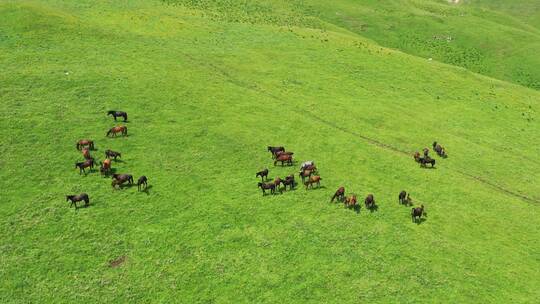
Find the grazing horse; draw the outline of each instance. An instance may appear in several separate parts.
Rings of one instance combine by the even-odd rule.
[[[263,183],[266,179],[267,180],[268,175],[269,171],[266,167],[265,169],[256,173],[256,177],[261,177],[261,181],[263,181]]]
[[[301,177],[303,183],[305,182],[305,178],[307,177],[311,177],[314,172],[310,170],[304,170],[299,172],[299,177]]]
[[[364,204],[365,203],[366,208],[369,209],[373,208],[375,205],[374,195],[370,194],[365,198]]]
[[[90,159],[92,158],[90,154],[90,152],[88,148],[83,148],[82,151],[83,157],[86,159]]]
[[[87,146],[90,150],[94,150],[94,142],[92,140],[82,139],[83,140],[79,140],[76,144],[76,148],[77,150],[81,150],[82,148]]]
[[[400,204],[406,204],[408,203],[406,199],[407,195],[406,191],[404,190],[400,192],[398,198]]]
[[[114,160],[116,160],[118,156],[119,157],[121,158],[121,154],[120,152],[116,152],[111,150],[106,150],[105,153],[106,158],[111,159],[109,158],[114,158]]]
[[[313,190],[313,184],[317,184],[318,187],[320,187],[320,181],[323,179],[319,176],[310,176],[307,182],[304,183],[306,187],[306,191],[310,185]]]
[[[345,196],[345,188],[341,186],[342,187],[339,187],[333,196],[331,200],[332,203],[337,197],[338,201],[342,201],[344,201],[343,200]]]
[[[424,148],[423,149],[423,153],[424,157],[428,157],[429,151],[430,150],[426,147]]]
[[[420,156],[420,152],[416,151],[413,156],[416,162],[419,162]]]
[[[412,208],[411,211],[411,218],[413,222],[417,222],[417,219],[421,219],[422,215],[428,216],[427,215],[424,211],[424,205],[421,205],[421,207]]]
[[[274,166],[276,166],[277,162],[281,162],[282,167],[286,161],[289,166],[290,166],[293,164],[293,160],[292,155],[285,154],[281,154],[278,156],[276,156],[276,158],[274,162]]]
[[[263,196],[266,195],[265,189],[266,190],[270,190],[271,194],[274,194],[275,192],[275,184],[273,183],[269,183],[267,184],[260,182],[258,184],[259,189],[260,187],[263,193]]]
[[[147,177],[143,175],[144,176],[141,176],[138,180],[137,184],[138,188],[138,191],[141,191],[142,186],[144,186],[144,190],[148,189],[147,188],[147,181],[148,181]]]
[[[133,179],[132,175],[128,174],[113,174],[112,178],[113,178],[112,184],[111,184],[113,188],[116,188],[116,184],[117,185],[121,186],[123,183],[128,182],[131,186],[133,183]]]
[[[355,194],[352,195],[345,198],[345,202],[344,203],[346,208],[352,208],[357,209],[358,207],[357,202],[357,198]]]
[[[110,110],[112,111],[108,111],[107,116],[108,116],[112,115],[115,121],[117,120],[117,117],[123,117],[124,122],[127,121],[128,117],[127,113],[122,111],[114,111]]]
[[[433,144],[433,149],[439,156],[444,158],[448,156],[447,155],[445,151],[444,147],[443,147],[435,141]]]
[[[432,169],[433,168],[435,164],[435,159],[431,159],[430,157],[422,157],[424,158],[419,158],[418,161],[422,167],[426,167],[427,164],[431,164]]]
[[[71,201],[70,206],[70,207],[74,205],[75,205],[75,208],[78,208],[76,203],[80,201],[84,201],[85,202],[85,206],[89,206],[89,200],[90,202],[88,194],[84,193],[80,193],[82,194],[74,195],[67,195],[66,197],[66,201]]]
[[[276,189],[280,191],[281,194],[282,192],[282,188],[281,190],[280,185],[283,181],[280,177],[276,177],[273,182],[276,188]]]
[[[277,151],[275,155],[277,157],[279,157],[281,155],[290,155],[290,156],[294,155],[294,152],[286,151]]]
[[[85,168],[86,168],[90,167],[91,169],[94,168],[94,160],[92,159],[88,159],[83,162],[76,162],[75,164],[75,168],[79,168],[80,170],[80,174],[84,172],[86,175]]]
[[[285,151],[285,148],[282,146],[269,146],[267,147],[268,151],[272,153],[272,158],[275,158],[277,153],[277,152],[281,151]]]
[[[123,136],[127,136],[128,135],[127,132],[128,130],[126,126],[116,126],[110,129],[109,130],[106,135],[108,137],[110,136],[115,137],[117,133],[121,133]]]
[[[292,191],[293,188],[294,189],[295,184],[294,175],[290,175],[286,177],[285,180],[282,180],[282,183],[284,186],[285,191],[288,185]]]
[[[110,173],[111,167],[111,161],[110,159],[106,159],[102,162],[100,162],[100,171],[101,175],[108,175]]]

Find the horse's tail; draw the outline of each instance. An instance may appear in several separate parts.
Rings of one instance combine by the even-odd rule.
[[[129,114],[125,113],[125,120],[128,120],[128,115]]]

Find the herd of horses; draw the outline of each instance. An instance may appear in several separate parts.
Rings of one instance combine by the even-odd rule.
[[[134,184],[133,176],[129,174],[119,174],[113,173],[112,166],[112,161],[122,157],[120,152],[114,151],[109,149],[105,151],[105,159],[99,163],[101,176],[102,175],[106,177],[112,176],[112,181],[111,186],[115,189],[120,188],[125,184],[130,185]],[[86,169],[92,170],[96,165],[95,161],[90,152],[95,150],[94,140],[82,139],[76,142],[76,149],[81,151],[84,160],[75,163],[75,168],[79,168],[79,174],[87,174]],[[71,206],[75,205],[77,209],[77,202],[83,201],[87,207],[90,201],[88,194],[84,193],[76,195],[66,195],[66,201],[71,201]],[[119,133],[123,136],[128,136],[126,126],[115,126],[106,133],[106,137],[115,137]],[[143,175],[137,181],[137,185],[138,191],[146,191],[148,187],[148,181],[147,177]],[[108,111],[107,116],[112,115],[116,122],[117,117],[122,117],[125,123],[127,120],[127,113],[122,111]]]
[[[295,179],[294,174],[287,175],[284,179],[277,177],[273,180],[268,181],[269,169],[266,168],[256,173],[256,178],[261,178],[257,185],[261,190],[264,197],[268,192],[273,193],[287,191],[287,185],[291,191],[295,186]],[[320,187],[321,178],[313,161],[304,161],[301,166],[298,175],[306,189],[312,188],[315,184]],[[282,166],[287,165],[292,167],[294,152],[286,151],[283,146],[268,146],[266,151],[271,152],[275,167],[280,161]],[[345,189],[342,185],[335,192],[330,201],[332,203],[335,201],[342,202],[346,208],[353,209],[359,213],[361,207],[358,203],[357,197],[354,193],[348,196],[345,193]],[[430,157],[428,148],[423,148],[423,157],[419,152],[415,152],[413,156],[416,162],[425,167],[429,164],[434,168],[436,160]],[[424,205],[422,204],[418,207],[412,207],[410,215],[413,222],[417,223],[422,220],[422,216],[427,217]],[[412,200],[409,193],[404,190],[398,194],[398,201],[400,205],[412,206]],[[366,209],[373,211],[378,209],[373,194],[368,194],[363,201]],[[445,148],[436,142],[433,142],[432,146],[437,155],[443,158],[447,157]]]

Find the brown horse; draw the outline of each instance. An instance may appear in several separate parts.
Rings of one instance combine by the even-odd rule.
[[[357,198],[355,194],[352,195],[347,197],[346,196],[344,203],[346,208],[352,208],[357,209],[358,207],[357,202]]]
[[[447,156],[446,152],[444,147],[443,147],[439,144],[436,142],[434,142],[433,145],[433,150],[441,157],[446,158]]]
[[[276,189],[280,191],[281,194],[282,192],[282,188],[281,190],[280,185],[283,181],[280,177],[276,177],[273,182],[276,188]]]
[[[317,184],[317,187],[320,187],[320,181],[323,179],[319,176],[310,176],[307,182],[304,183],[306,187],[306,191],[310,185],[313,190],[313,184]]]
[[[281,151],[285,151],[285,148],[282,146],[268,146],[267,148],[270,153],[271,151],[272,157],[273,158],[277,157],[276,156],[276,153]]]
[[[299,176],[300,177],[301,177],[303,183],[305,182],[305,178],[307,177],[311,177],[314,172],[310,170],[302,170],[304,171],[300,171]]]
[[[265,169],[260,171],[256,173],[256,177],[261,177],[261,181],[263,181],[263,182],[267,179],[269,171],[266,167]]]
[[[295,184],[294,175],[290,175],[286,177],[285,180],[282,180],[282,184],[284,185],[285,191],[288,185],[290,188],[290,190],[294,189]]]
[[[333,196],[331,200],[332,203],[337,197],[338,201],[343,201],[345,194],[345,188],[343,187],[339,187]]]
[[[70,207],[74,205],[75,205],[76,210],[78,208],[77,206],[77,202],[82,201],[86,202],[85,203],[85,207],[89,205],[89,198],[88,194],[84,193],[80,193],[82,194],[74,195],[67,195],[66,197],[66,201],[71,201]]]
[[[114,189],[118,185],[120,186],[126,182],[130,185],[134,184],[133,183],[133,179],[132,175],[128,174],[113,174],[112,178],[113,178],[112,184],[111,184]]]
[[[76,162],[75,164],[75,168],[79,168],[80,170],[80,174],[82,174],[84,172],[86,174],[85,168],[91,167],[89,168],[93,169],[94,167],[94,160],[92,159],[88,159],[83,162]]]
[[[82,151],[83,157],[86,159],[90,159],[92,158],[90,154],[90,152],[88,148],[83,148]]]
[[[411,211],[411,217],[413,222],[417,222],[417,220],[421,220],[422,215],[427,216],[427,215],[424,210],[424,205],[421,205],[421,207],[412,208]]]
[[[91,140],[85,139],[81,139],[83,140],[79,140],[76,144],[76,148],[77,150],[81,150],[83,147],[87,147],[91,150],[94,150],[94,142]]]
[[[111,169],[111,159],[106,159],[102,162],[100,162],[100,171],[101,175],[107,175],[110,173]]]
[[[290,156],[294,155],[294,152],[286,151],[277,151],[275,155],[276,157],[280,157],[279,156],[284,154],[287,155],[292,155]]]
[[[137,185],[138,187],[138,191],[142,191],[141,190],[144,185],[144,190],[148,189],[147,188],[147,182],[148,180],[146,176],[141,176],[138,180]]]
[[[429,151],[429,150],[426,146],[423,150],[423,153],[424,157],[428,157]]]
[[[128,131],[127,126],[116,126],[110,129],[109,130],[106,135],[107,137],[112,136],[110,137],[115,137],[117,133],[121,133],[123,136],[127,136],[128,135],[127,133]]]
[[[117,158],[117,157],[121,157],[121,154],[122,153],[113,151],[109,149],[105,151],[105,154],[106,158],[114,158],[115,162]]]
[[[260,187],[263,193],[263,196],[266,195],[266,191],[264,190],[270,190],[271,194],[274,194],[275,192],[275,184],[273,183],[269,183],[267,184],[260,182],[258,184],[259,189]]]
[[[419,162],[420,156],[420,152],[416,151],[418,152],[415,152],[413,156],[416,162]]]
[[[365,198],[365,202],[364,202],[367,209],[372,209],[375,205],[374,195],[370,194]]]
[[[278,156],[277,155],[273,165],[276,166],[277,164],[277,162],[281,162],[282,167],[286,161],[289,166],[290,166],[293,164],[293,160],[292,155],[284,154],[282,154]]]

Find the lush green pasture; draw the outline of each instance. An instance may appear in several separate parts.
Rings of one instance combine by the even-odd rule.
[[[540,297],[540,160],[539,91],[383,47],[339,24],[280,5],[289,23],[274,20],[274,9],[255,8],[260,16],[250,22],[226,18],[223,11],[151,1],[5,1],[0,4],[0,128],[0,303],[206,302],[421,303],[535,303]],[[73,164],[82,158],[74,144],[80,138],[94,138],[99,161],[107,148],[123,152],[123,160],[112,165],[118,172],[149,176],[149,193],[137,193],[136,187],[114,191],[97,171],[81,177]],[[321,189],[287,191],[280,195],[262,197],[254,172],[269,166],[272,178],[297,172],[301,160],[316,160],[323,180]],[[375,213],[362,209],[359,214],[328,201],[340,184],[361,197],[373,192],[379,208]],[[420,169],[410,155],[436,139],[448,148],[449,159],[437,159],[436,169]],[[126,110],[130,116],[128,138],[107,139],[104,133],[115,124],[105,113],[110,109]],[[428,220],[413,225],[409,208],[397,205],[397,194],[405,188],[416,203],[426,205]],[[266,145],[283,145],[295,152],[297,163],[292,167],[273,167]],[[88,192],[92,206],[75,210],[63,199],[66,194]],[[125,263],[110,268],[109,262],[125,255]]]

